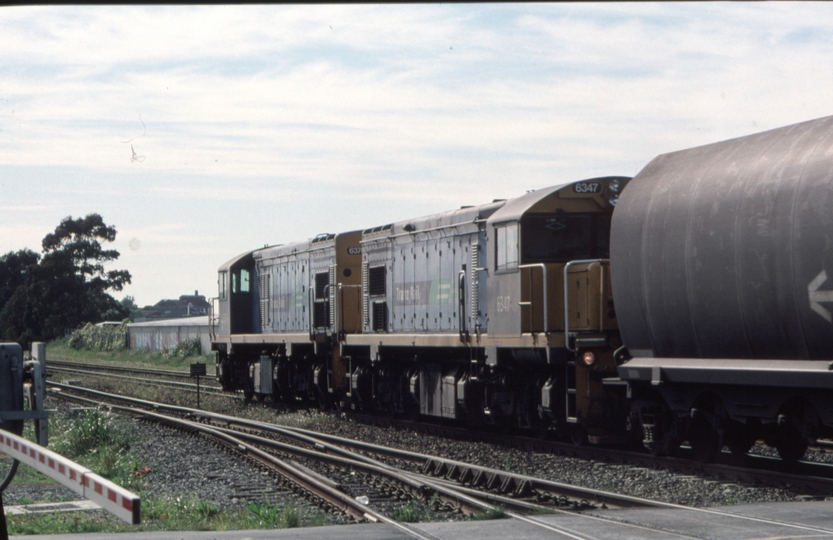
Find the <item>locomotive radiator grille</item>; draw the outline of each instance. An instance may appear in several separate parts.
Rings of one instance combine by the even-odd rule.
[[[260,276],[259,290],[260,302],[260,317],[261,327],[265,329],[270,325],[270,304],[271,292],[270,288],[271,280],[271,274],[264,272]]]
[[[336,285],[335,287],[336,280],[335,276],[336,272],[336,266],[334,265],[329,268],[329,305],[332,309],[329,309],[329,323],[331,328],[335,329],[335,325],[336,311],[335,307]]]
[[[472,327],[477,325],[479,318],[479,277],[478,270],[480,267],[480,252],[478,243],[471,246],[471,267],[470,290],[470,312],[473,323]]]
[[[368,263],[364,262],[362,270],[362,307],[363,325],[369,325],[369,291],[368,284],[369,278]]]
[[[368,300],[373,299],[372,304],[372,318],[369,322],[373,331],[387,331],[387,308],[385,299],[386,295],[386,266],[377,266],[368,268],[368,281],[367,286],[368,296]]]
[[[315,273],[315,290],[313,312],[313,326],[318,329],[327,327],[330,320],[330,301],[329,288],[330,272]]]

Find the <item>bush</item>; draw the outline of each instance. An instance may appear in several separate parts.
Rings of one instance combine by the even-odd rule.
[[[141,475],[135,472],[140,470],[140,465],[130,453],[130,446],[137,436],[132,425],[113,415],[96,410],[91,410],[80,414],[77,418],[65,420],[55,428],[60,433],[50,441],[51,448],[58,453],[76,461],[104,477],[128,489],[141,487]]]
[[[176,346],[165,353],[166,357],[174,359],[184,359],[193,356],[200,356],[202,353],[202,345],[199,338],[194,338],[179,342]]]
[[[98,326],[87,323],[81,328],[74,331],[68,338],[68,345],[73,349],[86,349],[100,351],[115,351],[127,348],[128,334],[127,325],[130,319],[124,319],[119,325],[104,325]]]

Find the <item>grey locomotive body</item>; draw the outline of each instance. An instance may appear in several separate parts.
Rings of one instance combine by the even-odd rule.
[[[241,255],[219,268],[220,295],[213,338],[222,385],[229,390],[242,389],[248,398],[290,401],[314,399],[323,404],[399,415],[567,431],[580,438],[608,434],[612,410],[622,410],[609,400],[622,401],[621,391],[609,398],[601,384],[602,375],[616,375],[612,352],[619,345],[615,314],[612,309],[608,257],[610,219],[616,200],[629,179],[612,176],[569,183],[527,193],[521,197],[338,235],[321,235],[310,241],[262,249]]]

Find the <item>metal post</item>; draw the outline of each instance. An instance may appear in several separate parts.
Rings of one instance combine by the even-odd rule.
[[[2,497],[2,491],[0,491],[0,540],[9,540],[8,531],[5,517],[3,504]]]
[[[199,378],[206,375],[206,365],[203,363],[191,363],[190,366],[190,374],[191,378],[196,377],[197,381],[197,408],[200,409],[200,393]]]

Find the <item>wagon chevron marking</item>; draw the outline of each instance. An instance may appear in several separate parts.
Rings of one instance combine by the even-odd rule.
[[[821,302],[833,302],[833,291],[827,290],[818,291],[819,287],[827,280],[827,275],[824,269],[808,284],[808,292],[810,305],[811,309],[827,320],[828,322],[833,323],[833,314],[819,303]]]

